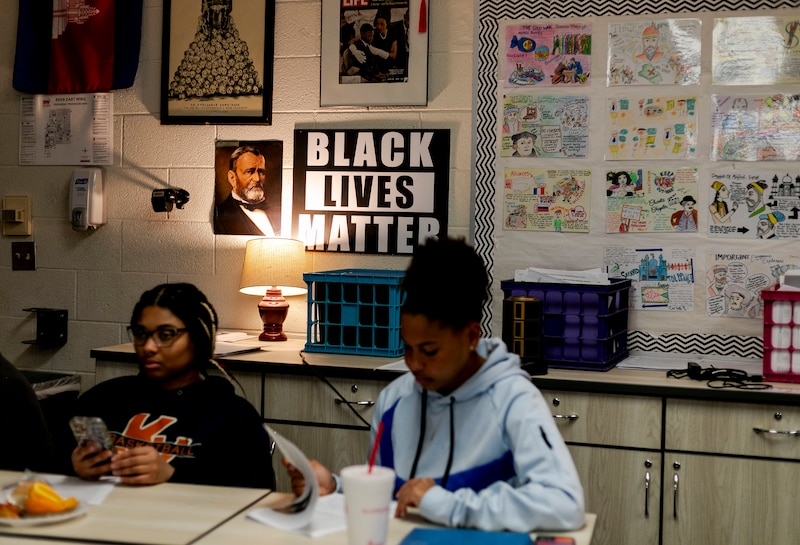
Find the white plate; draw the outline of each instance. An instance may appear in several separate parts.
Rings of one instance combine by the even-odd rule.
[[[83,502],[79,502],[78,506],[67,512],[42,515],[36,515],[26,516],[19,518],[12,518],[0,517],[0,525],[15,527],[20,527],[37,526],[53,524],[73,519],[85,515],[88,510],[88,505]]]

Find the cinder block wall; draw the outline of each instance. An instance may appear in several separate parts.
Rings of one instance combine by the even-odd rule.
[[[29,237],[0,237],[0,351],[20,368],[80,373],[84,390],[94,384],[94,361],[89,355],[90,349],[126,342],[125,326],[141,292],[161,282],[188,281],[197,284],[209,297],[220,315],[223,328],[260,329],[255,299],[237,292],[247,237],[215,236],[212,230],[214,141],[218,139],[283,140],[283,185],[292,184],[293,134],[294,128],[442,128],[451,130],[449,233],[467,237],[470,223],[470,189],[473,51],[473,3],[460,0],[438,0],[430,5],[428,107],[319,107],[320,20],[321,0],[280,0],[276,1],[273,125],[160,126],[160,107],[162,0],[145,0],[141,60],[134,87],[114,92],[114,165],[103,167],[108,193],[108,224],[91,233],[73,231],[68,221],[68,189],[72,166],[18,166],[19,93],[11,88],[17,24],[17,2],[9,2],[0,30],[0,195],[31,195],[33,212],[33,235]],[[22,310],[31,307],[63,308],[69,311],[69,343],[58,349],[45,349],[21,342],[35,337],[36,315]],[[348,267],[404,269],[407,257],[308,253],[309,272]],[[153,212],[150,203],[151,190],[167,186],[184,188],[192,195],[187,206],[168,215]],[[11,271],[11,242],[35,241],[36,271]],[[293,297],[286,330],[304,335],[306,327],[306,297]]]

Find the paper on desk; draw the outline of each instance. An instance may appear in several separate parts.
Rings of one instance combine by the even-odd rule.
[[[305,480],[306,485],[302,494],[294,500],[290,506],[281,509],[263,508],[253,509],[247,516],[258,521],[281,529],[298,531],[309,525],[312,521],[319,494],[318,484],[314,473],[309,461],[302,451],[290,441],[271,429],[267,424],[263,425],[270,437],[274,438],[276,446],[291,465],[301,472]]]
[[[63,497],[74,497],[82,502],[91,505],[101,505],[108,495],[114,488],[119,479],[116,477],[111,477],[96,481],[87,481],[77,477],[53,474],[38,474],[37,477],[40,477],[50,484],[57,493]]]
[[[537,268],[531,267],[526,269],[516,270],[514,280],[518,282],[557,283],[582,284],[609,285],[608,275],[599,268],[580,271],[573,271]]]
[[[223,342],[217,341],[215,344],[214,357],[220,357],[259,351],[261,350],[261,345],[253,345],[241,344],[230,342]]]
[[[736,369],[755,375],[761,374],[763,365],[761,359],[726,356],[692,354],[670,353],[631,350],[626,358],[619,362],[616,367],[620,369],[636,369],[665,371],[674,369],[685,370],[690,361],[698,363],[704,368],[712,367],[719,369]]]
[[[253,335],[243,331],[219,331],[216,336],[216,340],[219,342],[222,341],[233,342],[248,339],[257,338],[257,335]]]
[[[404,359],[400,359],[380,366],[375,369],[378,370],[386,370],[407,372],[410,371]]]

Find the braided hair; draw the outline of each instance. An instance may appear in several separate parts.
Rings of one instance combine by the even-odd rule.
[[[195,285],[188,283],[172,283],[159,285],[145,292],[135,306],[131,318],[131,327],[136,327],[142,312],[147,306],[155,306],[169,310],[184,323],[195,350],[195,360],[201,372],[205,373],[209,365],[216,365],[213,358],[218,319],[216,312],[204,294]]]

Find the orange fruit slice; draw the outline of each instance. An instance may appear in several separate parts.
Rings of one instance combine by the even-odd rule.
[[[51,513],[58,513],[73,510],[78,504],[78,500],[73,497],[64,499],[51,487],[47,484],[42,482],[33,482],[30,486],[25,500],[22,506],[23,510],[26,515],[37,515]]]

